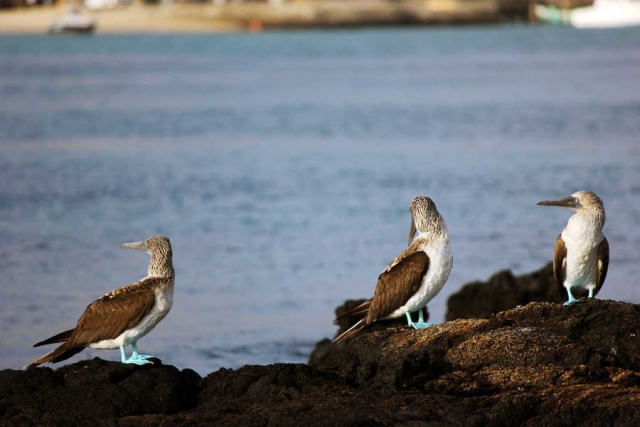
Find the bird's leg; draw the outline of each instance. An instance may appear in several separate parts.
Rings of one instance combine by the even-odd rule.
[[[411,318],[411,313],[408,312],[406,313],[408,324],[409,325],[416,329],[420,329],[425,328],[432,326],[432,324],[424,321],[423,309],[421,308],[418,312],[418,322],[413,322]]]
[[[413,324],[412,318],[411,317],[411,313],[407,311],[405,314],[407,318],[408,325],[412,326]]]
[[[132,353],[132,359],[143,360],[144,360],[156,357],[155,356],[140,354],[138,352],[137,346],[137,342],[133,342],[132,345],[133,352]]]
[[[137,350],[135,346],[134,347],[134,352],[130,358],[126,358],[124,346],[120,346],[121,360],[122,363],[129,364],[134,364],[141,365],[150,363],[152,363],[142,358],[137,354]]]
[[[566,287],[569,299],[563,304],[566,306],[572,303],[577,301],[577,300],[573,295],[570,287]]]
[[[588,298],[594,298],[594,289],[595,288],[591,287],[587,290],[589,291]]]

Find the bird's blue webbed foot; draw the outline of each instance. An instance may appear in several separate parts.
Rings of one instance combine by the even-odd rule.
[[[152,362],[148,360],[144,359],[134,359],[133,356],[132,357],[128,359],[122,360],[122,363],[129,364],[143,365],[146,364],[152,364]]]
[[[138,354],[136,355],[132,355],[132,358],[143,360],[151,359],[152,358],[156,358],[156,356],[150,355]]]
[[[411,317],[411,313],[407,312],[406,314],[408,325],[411,326],[416,329],[421,329],[433,326],[433,324],[424,321],[423,312],[422,308],[419,311],[419,317],[418,322],[413,322]]]
[[[412,327],[416,329],[422,329],[427,328],[433,326],[433,324],[428,322],[415,322],[411,324]]]
[[[153,363],[145,359],[150,356],[142,355],[146,357],[142,358],[136,351],[130,358],[126,358],[126,357],[123,345],[121,348],[120,346],[121,358],[121,362],[127,364],[132,364],[141,365],[148,364]]]
[[[131,356],[130,359],[137,360],[146,360],[151,358],[155,358],[155,356],[150,355],[140,354],[138,353],[137,344],[136,342],[132,343],[132,347],[133,351]]]

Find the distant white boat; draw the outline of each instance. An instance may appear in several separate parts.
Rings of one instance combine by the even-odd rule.
[[[596,0],[591,7],[578,8],[572,11],[569,17],[570,24],[577,28],[608,28],[613,27],[636,26],[640,25],[640,1],[634,0]]]
[[[56,18],[49,28],[49,32],[54,34],[69,33],[92,33],[95,29],[95,19],[83,14],[76,10],[74,10],[64,15]]]
[[[576,28],[608,28],[632,26],[640,26],[640,0],[595,0],[592,6],[582,7],[571,9],[561,9],[556,7],[550,6],[537,5],[534,10],[538,19],[545,22],[565,24],[570,25]]]

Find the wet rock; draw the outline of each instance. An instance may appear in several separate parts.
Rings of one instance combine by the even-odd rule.
[[[509,269],[501,271],[492,276],[487,282],[477,281],[466,284],[457,292],[451,295],[447,301],[448,308],[445,318],[447,320],[481,318],[488,318],[493,314],[533,302],[563,302],[557,288],[553,274],[553,269],[551,261],[538,271],[515,277]]]

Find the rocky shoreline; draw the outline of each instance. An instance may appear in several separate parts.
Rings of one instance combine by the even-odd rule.
[[[483,25],[504,22],[528,22],[536,19],[531,9],[537,4],[557,4],[563,7],[590,4],[593,0],[364,0],[359,1],[327,0],[292,0],[281,2],[225,2],[218,4],[211,2],[160,2],[153,4],[138,2],[113,8],[94,10],[81,10],[84,14],[96,20],[96,33],[201,33],[268,30],[273,29],[343,28],[393,26]],[[0,33],[46,33],[53,21],[68,12],[71,2],[58,1],[58,6],[41,6],[0,9]]]
[[[534,302],[478,318],[447,321],[424,330],[415,330],[400,324],[384,324],[366,331],[339,345],[320,343],[308,364],[278,364],[263,366],[245,366],[237,370],[221,369],[204,377],[189,369],[182,370],[161,364],[136,366],[94,359],[54,369],[0,370],[0,426],[49,426],[72,425],[112,426],[203,426],[207,425],[352,426],[404,425],[421,426],[459,425],[464,426],[493,426],[640,425],[640,341],[637,335],[640,325],[640,305],[603,300],[583,300],[566,307],[554,302]],[[505,273],[499,273],[484,287],[504,286]],[[540,289],[547,277],[539,271],[513,280],[540,278]],[[473,286],[460,292],[477,292]]]

